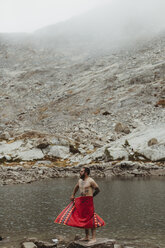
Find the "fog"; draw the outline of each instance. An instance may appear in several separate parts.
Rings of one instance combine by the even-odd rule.
[[[99,5],[109,1],[110,0],[59,0],[13,0],[0,0],[0,33],[5,32],[9,33],[14,32],[32,32],[44,26],[47,26],[62,21],[66,20],[74,16],[78,15],[87,11]]]
[[[97,6],[92,5],[92,9],[86,11],[86,13],[82,13],[78,15],[63,21],[56,24],[46,25],[42,28],[37,30],[33,33],[33,41],[36,40],[43,44],[48,44],[49,46],[60,47],[82,47],[82,46],[91,48],[96,46],[102,48],[118,47],[127,45],[131,45],[137,42],[145,41],[153,37],[157,36],[165,31],[165,0],[110,0],[102,2],[105,4]]]
[[[37,31],[36,34],[42,37],[56,38],[56,44],[69,44],[76,45],[79,43],[84,43],[88,46],[93,46],[98,45],[101,47],[112,46],[116,46],[129,45],[136,42],[144,41],[158,35],[159,33],[164,32],[165,28],[165,0],[112,0],[107,4],[105,4],[94,9],[89,11],[85,14],[72,18],[66,22],[61,23],[47,27]]]

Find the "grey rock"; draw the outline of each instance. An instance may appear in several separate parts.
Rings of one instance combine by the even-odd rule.
[[[4,133],[0,133],[0,139],[5,140],[9,140],[10,138],[10,134],[7,132],[2,132]]]
[[[40,149],[35,148],[30,150],[18,151],[17,153],[17,157],[16,155],[15,159],[19,159],[23,161],[31,161],[39,159],[37,160],[39,160],[44,158],[44,154],[43,153]]]
[[[43,241],[35,241],[35,243],[37,246],[37,248],[56,248],[57,246],[57,244]]]
[[[11,156],[7,155],[5,155],[4,158],[8,161],[12,160]]]
[[[29,238],[25,241],[27,242],[31,242],[35,244],[37,248],[53,248],[57,247],[57,244],[50,242],[52,243],[48,242],[39,240],[37,238],[33,237],[34,238]]]
[[[124,246],[119,244],[114,244],[114,248],[124,248]]]
[[[99,238],[98,238],[95,243],[90,245],[90,244],[87,243],[89,242],[81,241],[75,241],[70,243],[67,247],[68,248],[83,248],[87,247],[94,248],[114,248],[114,245],[116,241],[114,240]]]
[[[115,126],[115,130],[117,133],[122,132],[126,134],[129,134],[130,132],[129,128],[125,125],[121,123],[117,123]]]
[[[153,145],[158,144],[158,140],[155,138],[153,138],[148,141],[148,146],[152,146]]]
[[[69,147],[64,146],[60,146],[59,144],[59,146],[56,145],[50,146],[49,152],[46,154],[51,157],[62,158],[64,159],[68,157],[69,155]]]
[[[128,160],[128,153],[125,149],[121,147],[117,148],[115,147],[111,147],[113,148],[109,148],[105,149],[105,154],[107,162],[108,161],[123,160]]]
[[[37,246],[32,242],[25,242],[22,244],[22,248],[37,248]]]

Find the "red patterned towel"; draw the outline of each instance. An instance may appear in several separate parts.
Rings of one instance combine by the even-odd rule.
[[[58,216],[54,222],[57,223],[75,227],[84,228],[95,228],[100,227],[105,225],[105,223],[103,219],[97,215],[94,211],[93,197],[91,196],[82,196],[84,197],[79,197],[74,199]]]

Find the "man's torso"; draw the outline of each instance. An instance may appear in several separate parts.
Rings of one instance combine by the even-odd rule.
[[[94,182],[94,180],[92,178],[88,177],[88,178],[84,180],[80,179],[79,180],[78,182],[81,196],[93,196],[93,191],[92,182]]]

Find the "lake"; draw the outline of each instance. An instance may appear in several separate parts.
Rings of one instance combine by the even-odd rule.
[[[162,248],[165,248],[165,178],[143,178],[123,179],[119,178],[115,179],[103,179],[95,179],[100,186],[101,192],[94,199],[96,212],[105,220],[106,226],[97,230],[97,237],[103,237],[112,238],[117,240],[130,242],[138,244],[142,243],[147,248],[149,244],[154,245],[158,245]],[[50,240],[58,235],[74,238],[75,234],[83,234],[83,230],[62,225],[54,224],[54,220],[59,213],[70,203],[69,199],[77,179],[75,178],[64,178],[62,179],[50,179],[24,185],[12,185],[0,187],[0,236],[6,237],[10,237],[10,242],[18,242],[24,237],[36,237],[42,240]]]

